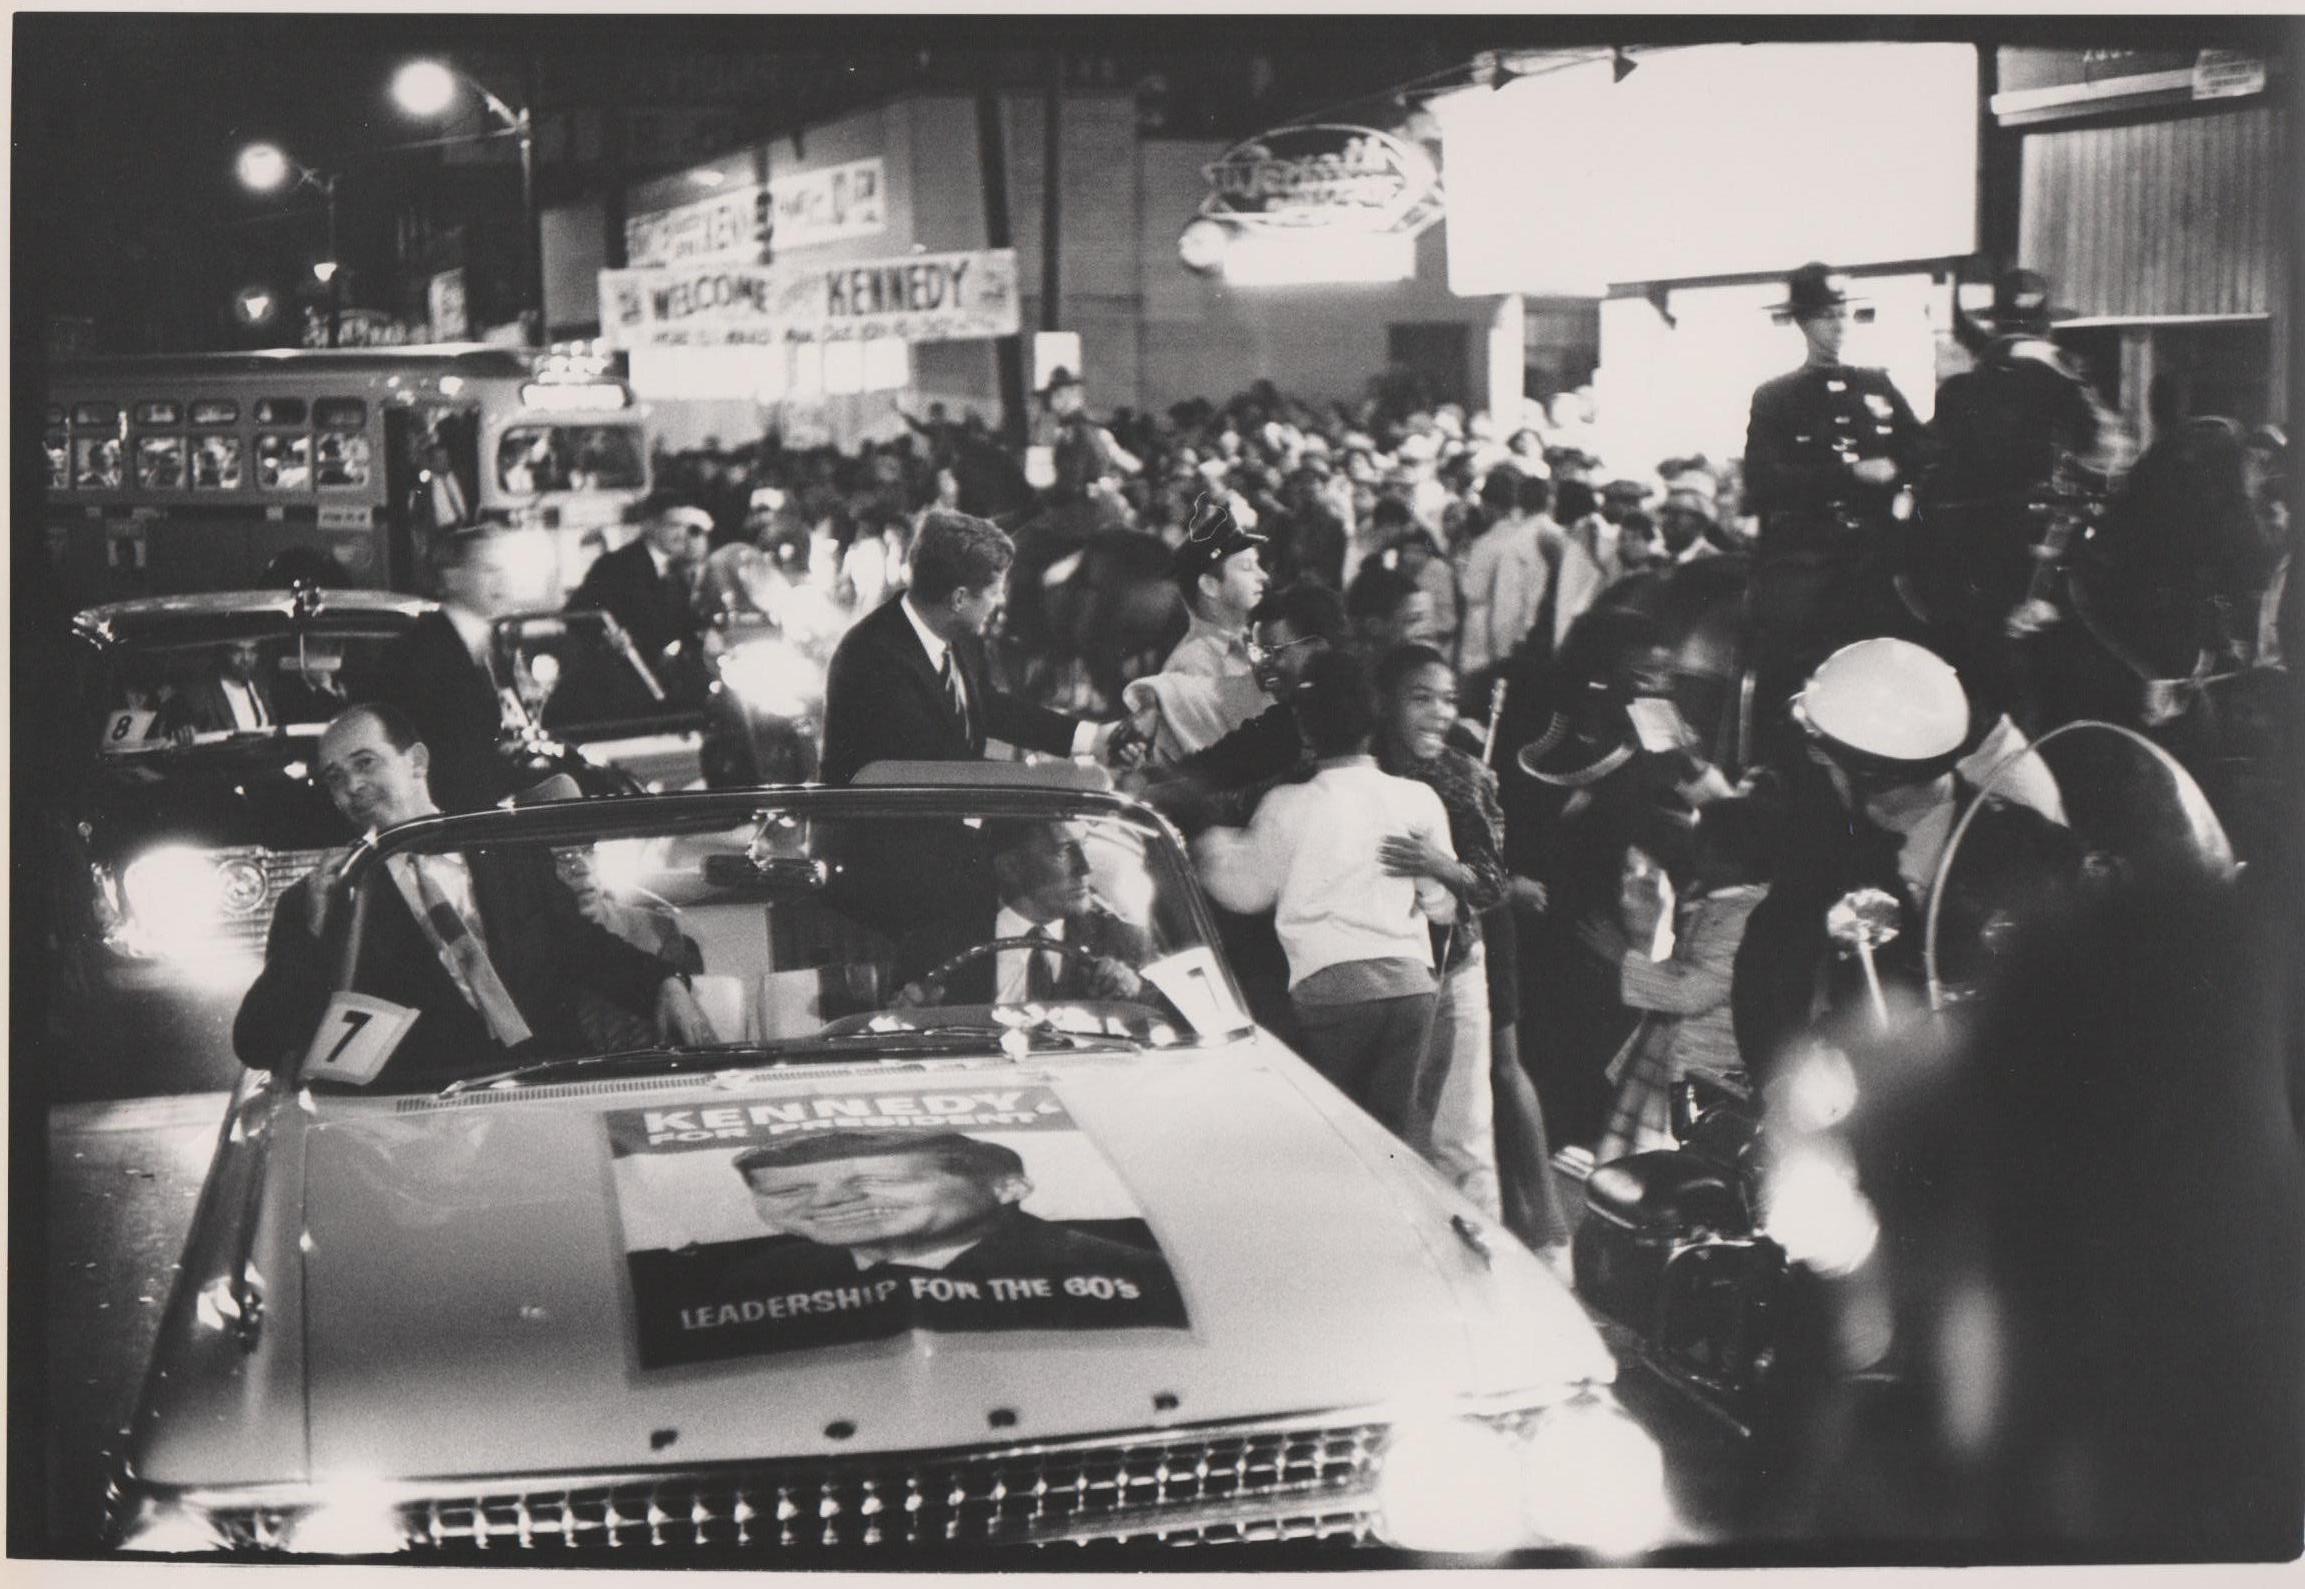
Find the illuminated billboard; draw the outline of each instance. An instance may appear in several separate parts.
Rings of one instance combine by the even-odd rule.
[[[1432,102],[1444,132],[1450,287],[1462,295],[1514,292],[1598,296],[1611,284],[1780,271],[1813,257],[1843,265],[1966,254],[1976,246],[1977,54],[1970,44],[1735,44],[1640,52],[1633,72],[1616,81],[1609,56],[1533,58],[1502,88],[1474,87]]]

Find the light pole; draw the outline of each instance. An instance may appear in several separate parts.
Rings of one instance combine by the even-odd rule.
[[[326,228],[326,257],[313,268],[327,290],[328,315],[327,344],[332,350],[339,345],[343,271],[338,252],[337,202],[338,175],[319,171],[293,159],[277,145],[262,142],[250,144],[241,151],[235,166],[240,182],[254,192],[276,192],[283,187],[309,185],[321,191],[325,202]]]
[[[400,67],[392,82],[393,97],[403,110],[416,117],[431,118],[444,113],[455,100],[459,87],[469,88],[501,123],[517,137],[521,170],[523,225],[524,285],[533,313],[527,329],[530,346],[542,347],[546,328],[541,255],[540,217],[536,197],[533,123],[530,108],[515,109],[471,76],[436,60],[418,60]]]

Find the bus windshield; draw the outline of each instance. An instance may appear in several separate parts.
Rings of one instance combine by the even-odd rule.
[[[641,428],[635,424],[536,424],[511,426],[500,438],[496,462],[499,486],[508,492],[524,494],[566,490],[633,489],[645,484]]]

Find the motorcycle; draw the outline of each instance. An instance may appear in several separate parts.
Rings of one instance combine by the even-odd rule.
[[[1771,1077],[1766,1104],[1744,1072],[1691,1071],[1672,1091],[1673,1148],[1633,1154],[1593,1168],[1572,1250],[1575,1287],[1615,1346],[1746,1438],[1760,1432],[1788,1375],[1854,1371],[1857,1365],[1795,1361],[1830,1336],[1801,1326],[1803,1288],[1864,1273],[1882,1230],[1836,1131],[1868,1098],[1888,1099],[1905,1083],[1895,1066],[1922,1039],[1956,1040],[2011,948],[2055,910],[2087,910],[2090,892],[2184,874],[2230,884],[2238,872],[2229,840],[2197,782],[2167,753],[2135,731],[2095,721],[2063,725],[1991,769],[1949,836],[1916,927],[1922,940],[1927,1000],[1892,1004],[1874,967],[1875,952],[1897,932],[1895,901],[1863,891],[1835,903],[1826,931],[1864,972],[1870,1012],[1844,1045],[1821,1041]],[[2045,889],[2037,871],[2018,876],[1982,814],[2020,789],[2036,802],[2045,777],[2058,795],[2055,825],[2065,830],[2066,879]]]

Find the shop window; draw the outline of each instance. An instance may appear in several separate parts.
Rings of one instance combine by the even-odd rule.
[[[311,485],[311,437],[300,433],[266,433],[257,437],[257,483],[261,489],[295,491],[309,489]],[[259,403],[259,416],[264,406]]]
[[[147,435],[138,437],[136,445],[136,478],[139,489],[159,491],[177,490],[183,488],[185,477],[185,441],[180,435]]]
[[[207,399],[193,401],[190,412],[190,423],[195,427],[218,426],[235,424],[239,417],[239,404],[231,399]]]
[[[173,401],[146,401],[135,404],[132,411],[134,423],[139,426],[170,427],[183,424],[183,409],[181,404]]]
[[[123,474],[122,442],[115,436],[92,436],[77,439],[74,446],[73,463],[73,479],[76,487],[82,489],[118,489],[122,484]]]
[[[243,446],[240,437],[227,435],[210,435],[198,437],[192,459],[193,467],[192,485],[196,489],[239,489],[243,475]]]
[[[44,433],[43,441],[48,489],[54,490],[68,489],[71,483],[70,455],[66,431],[53,429]]]

